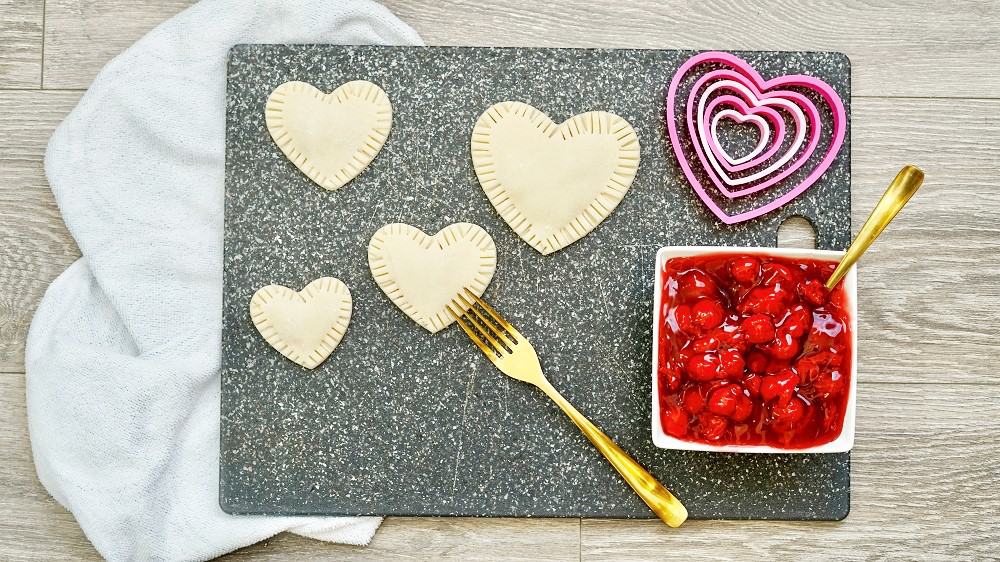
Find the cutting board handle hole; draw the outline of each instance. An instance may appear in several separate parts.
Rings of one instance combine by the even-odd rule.
[[[798,215],[793,215],[788,217],[782,222],[777,231],[777,246],[780,248],[803,248],[814,249],[816,246],[816,232],[811,222],[805,217]]]

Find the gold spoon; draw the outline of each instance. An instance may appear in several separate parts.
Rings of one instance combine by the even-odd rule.
[[[923,183],[924,175],[923,171],[913,165],[907,165],[902,168],[888,187],[864,224],[834,271],[826,283],[828,289],[835,287],[909,200]]]

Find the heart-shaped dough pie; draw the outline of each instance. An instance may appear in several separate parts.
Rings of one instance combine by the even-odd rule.
[[[388,136],[391,127],[392,109],[388,96],[380,87],[368,81],[359,80],[343,84],[328,95],[307,83],[294,81],[282,84],[272,92],[266,103],[265,118],[268,131],[285,156],[315,183],[329,190],[337,190],[361,173],[380,151]]]
[[[454,322],[447,309],[449,304],[462,311],[467,309],[457,297],[467,289],[480,297],[491,281],[496,268],[496,247],[490,235],[479,226],[467,223],[451,224],[431,237],[413,226],[398,223],[384,226],[372,236],[368,249],[368,260],[375,281],[396,305],[415,321],[434,334]]]
[[[280,285],[270,285],[257,290],[250,302],[250,312],[253,323],[267,342],[287,358],[309,369],[315,368],[327,358],[342,340],[351,318],[352,310],[352,297],[346,285],[336,278],[324,277],[312,281],[300,293]]]
[[[622,118],[607,112],[591,112],[575,115],[558,126],[540,111],[524,103],[507,101],[489,107],[476,122],[471,139],[472,160],[481,185],[496,210],[518,235],[542,254],[552,253],[580,239],[594,229],[614,210],[631,186],[639,165],[640,149],[638,138],[630,124]]]

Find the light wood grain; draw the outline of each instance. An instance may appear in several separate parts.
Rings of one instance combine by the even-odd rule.
[[[1000,101],[970,100],[865,100],[853,103],[853,223],[856,232],[902,163],[913,163],[926,170],[926,183],[868,252],[859,266],[859,337],[861,374],[868,380],[891,381],[1000,382],[1000,373],[991,359],[999,356],[1000,320],[1000,202]]]
[[[527,4],[514,0],[495,1],[467,0],[387,0],[386,5],[417,30],[428,44],[522,46],[608,47],[746,50],[827,50],[847,52],[853,63],[854,96],[931,96],[996,97],[1000,79],[994,54],[1000,49],[1000,4],[984,1],[937,2],[933,0],[811,2],[804,0],[783,0],[764,3],[733,0],[706,2],[686,0],[617,0],[613,2],[552,0]]]
[[[663,560],[665,553],[677,560],[759,559],[764,560],[840,560],[901,558],[909,560],[994,559],[1000,551],[1000,499],[995,488],[1000,479],[1000,467],[995,460],[1000,456],[1000,419],[996,415],[996,387],[980,385],[902,385],[865,383],[860,386],[857,441],[852,456],[852,512],[843,523],[752,522],[693,522],[677,534],[659,524],[585,519],[582,528],[582,560]]]
[[[1000,8],[995,2],[971,0],[940,2],[929,0],[909,0],[887,3],[861,1],[813,2],[786,0],[770,3],[766,11],[756,3],[731,0],[713,2],[630,0],[607,2],[576,0],[551,0],[544,2],[450,0],[389,0],[386,5],[423,35],[427,44],[470,45],[666,48],[697,49],[830,50],[846,52],[853,61],[855,96],[909,96],[996,97],[1000,82],[994,55],[1000,50]],[[47,0],[45,85],[52,88],[83,88],[112,56],[171,14],[193,3],[189,0],[133,2],[129,0]]]
[[[0,0],[0,88],[37,88],[41,86],[43,19],[43,0]]]
[[[66,231],[44,175],[43,166],[44,149],[49,135],[75,104],[79,96],[77,92],[0,92],[0,236],[3,246],[0,250],[0,372],[23,372],[23,348],[31,316],[48,284],[79,256],[76,245]]]
[[[195,2],[195,0],[46,0],[46,21],[45,36],[46,54],[44,66],[45,87],[56,89],[75,89],[86,88],[100,69],[112,58],[140,38],[151,29]]]
[[[244,549],[222,559],[226,560],[276,560],[312,559],[346,561],[430,560],[458,562],[518,560],[549,561],[562,561],[579,560],[580,519],[567,519],[387,518],[370,545],[364,548],[335,545],[317,545],[315,541],[285,533],[271,540]]]

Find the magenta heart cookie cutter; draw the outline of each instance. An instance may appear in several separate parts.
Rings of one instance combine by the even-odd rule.
[[[667,92],[667,129],[672,146],[682,170],[703,203],[726,224],[735,224],[766,214],[787,204],[819,180],[835,159],[845,139],[847,116],[842,100],[829,84],[817,78],[804,75],[787,75],[765,80],[745,61],[727,52],[707,52],[690,57],[674,74]],[[712,127],[708,120],[712,115],[703,104],[708,97],[703,92],[698,104],[702,107],[695,116],[694,106],[699,90],[707,85],[711,89],[732,91],[746,103],[745,115],[755,115],[760,107],[779,107],[791,115],[797,137],[808,129],[811,138],[804,150],[789,150],[778,160],[789,157],[777,166],[770,165],[767,173],[761,175],[750,166],[742,168],[752,173],[735,179],[711,164],[726,159],[717,157],[722,147],[711,148],[719,142],[711,133]],[[789,88],[798,88],[816,93],[828,106],[832,115],[832,134],[829,146],[821,159],[799,183],[777,198],[750,210],[733,215],[726,213],[709,195],[684,151],[677,123],[676,91],[691,69],[706,63],[724,67],[710,72],[699,79],[688,98],[686,117],[688,133],[702,169],[723,195],[733,198],[758,192],[785,179],[811,159],[820,138],[823,125],[819,112],[809,98]],[[729,190],[724,180],[727,176],[733,183],[728,185],[742,185],[759,180],[763,181],[743,189]],[[752,158],[758,167],[771,157],[765,158]],[[785,144],[783,136],[773,141],[779,145]],[[738,112],[745,108],[739,105],[729,104]],[[779,171],[789,161],[789,167]],[[743,182],[744,177],[755,177]],[[801,123],[797,118],[801,114]]]

